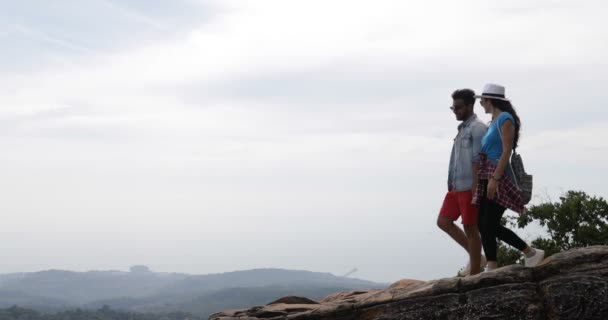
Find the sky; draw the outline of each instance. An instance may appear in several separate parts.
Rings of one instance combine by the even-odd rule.
[[[340,276],[357,267],[353,277],[383,282],[409,278],[427,280],[452,276],[467,262],[467,254],[436,226],[437,214],[445,195],[449,156],[458,123],[449,108],[454,89],[471,88],[479,93],[487,82],[503,84],[523,122],[519,150],[535,180],[534,203],[557,200],[568,189],[608,198],[604,182],[608,179],[608,111],[605,106],[608,77],[608,4],[604,1],[477,1],[207,0],[146,1],[142,0],[100,0],[16,1],[0,0],[0,247],[0,273],[48,270],[127,270],[132,265],[145,264],[155,271],[205,274],[266,267],[329,272]],[[526,241],[536,238],[541,229],[516,230]],[[477,102],[475,111],[485,121],[491,120]]]

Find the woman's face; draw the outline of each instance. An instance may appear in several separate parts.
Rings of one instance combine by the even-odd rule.
[[[492,113],[493,109],[493,108],[489,100],[490,99],[482,98],[480,100],[480,104],[484,109],[485,113],[488,113],[486,114]]]

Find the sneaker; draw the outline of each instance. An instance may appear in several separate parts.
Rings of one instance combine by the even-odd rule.
[[[458,277],[464,277],[470,275],[470,262],[464,267],[460,268],[460,269],[457,274]]]
[[[497,270],[498,270],[498,266],[497,268],[490,268],[486,267],[483,272],[484,273],[488,273],[493,272]]]
[[[528,258],[527,256],[525,259],[525,266],[528,267],[532,267],[536,266],[543,261],[545,253],[543,250],[539,249],[534,249],[536,253],[532,256]]]
[[[466,265],[466,266],[462,268],[458,271],[457,276],[462,277],[469,276],[470,274],[470,260]],[[487,262],[486,257],[483,255],[481,255],[480,264],[480,269],[482,269],[486,266]]]

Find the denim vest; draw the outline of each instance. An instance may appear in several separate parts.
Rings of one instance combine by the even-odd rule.
[[[481,141],[487,130],[487,126],[474,114],[469,118],[458,126],[458,133],[454,140],[453,146],[450,159],[448,177],[448,190],[459,191],[464,191],[472,189],[473,177],[473,163],[479,163],[479,155],[481,148]]]

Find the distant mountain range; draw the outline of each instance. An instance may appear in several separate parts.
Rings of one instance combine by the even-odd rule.
[[[106,304],[114,309],[144,312],[159,312],[182,311],[204,316],[221,310],[247,307],[266,304],[283,296],[296,295],[319,299],[337,291],[359,289],[383,288],[388,285],[352,278],[335,276],[329,273],[324,273],[278,269],[258,269],[217,274],[201,275],[150,272],[147,268],[140,266],[130,272],[116,271],[101,271],[79,272],[56,270],[26,273],[0,274],[0,309],[16,305],[44,311],[56,311],[76,308],[97,309]]]

